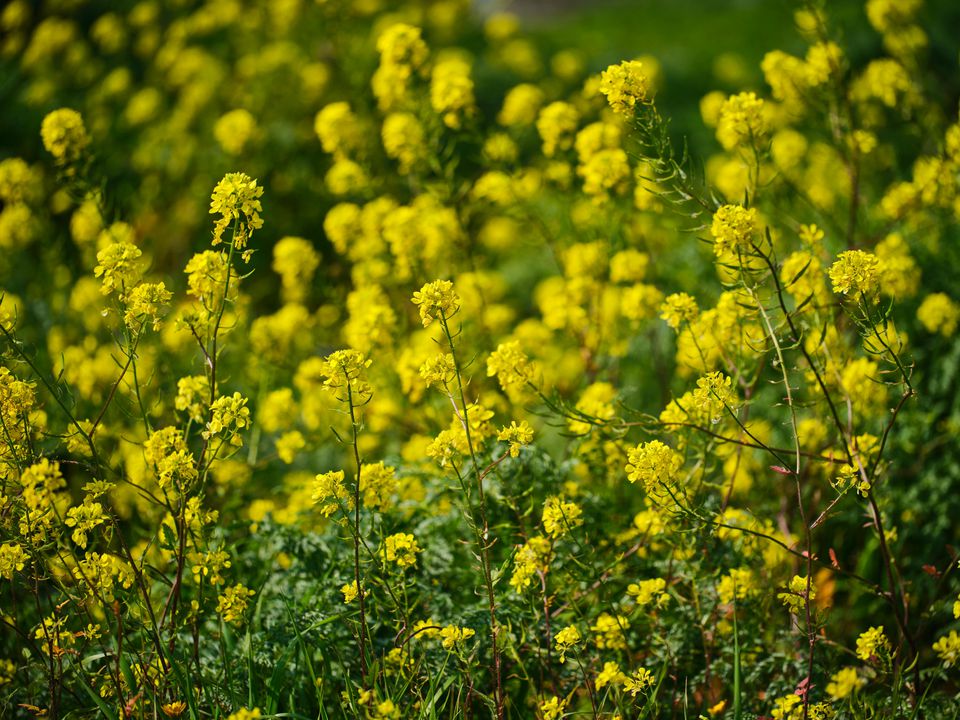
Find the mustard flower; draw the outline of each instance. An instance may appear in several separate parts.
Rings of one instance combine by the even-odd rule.
[[[699,310],[696,300],[687,293],[675,293],[666,297],[661,307],[661,317],[671,328],[678,330],[683,324],[692,322],[699,316]]]
[[[8,580],[12,580],[14,572],[19,572],[23,570],[30,557],[25,553],[21,545],[14,543],[3,543],[0,547],[0,576]]]
[[[424,284],[420,291],[413,292],[412,302],[419,307],[420,318],[424,327],[429,326],[433,320],[439,316],[445,321],[454,315],[460,309],[460,298],[454,290],[452,282],[447,280],[437,280]]]
[[[222,396],[216,399],[211,406],[211,416],[203,433],[203,438],[208,439],[225,431],[232,445],[238,446],[242,445],[242,440],[239,435],[240,431],[250,426],[250,412],[247,406],[247,399],[241,396],[239,392],[235,392],[232,396]]]
[[[429,51],[422,37],[421,28],[404,23],[395,23],[387,28],[381,33],[376,42],[376,48],[380,55],[381,63],[397,66],[403,66],[411,71],[419,68],[426,62]]]
[[[567,700],[554,696],[547,700],[541,703],[539,707],[543,720],[560,720],[564,714],[568,704]]]
[[[387,562],[394,562],[402,569],[414,566],[417,561],[417,556],[422,550],[413,535],[408,533],[398,533],[387,537],[384,541],[384,555]]]
[[[649,496],[661,499],[676,486],[679,472],[683,464],[683,456],[657,439],[649,442],[639,444],[628,452],[628,462],[625,468],[628,480],[632,483],[640,482]]]
[[[631,169],[626,152],[619,148],[599,150],[577,168],[577,172],[583,179],[583,191],[597,201],[602,201],[612,195],[622,194],[627,190],[631,176]]]
[[[320,513],[328,518],[342,508],[349,509],[353,507],[353,499],[344,482],[344,474],[342,470],[316,474],[313,484],[312,499],[314,504],[321,504]]]
[[[576,626],[570,625],[557,632],[555,636],[555,648],[560,654],[560,662],[565,664],[566,658],[566,653],[579,644],[581,640],[580,632]]]
[[[347,102],[340,101],[328,104],[316,114],[314,125],[314,129],[320,141],[324,151],[333,155],[337,158],[343,158],[359,148],[362,142],[363,136],[359,120],[352,110]]]
[[[262,228],[263,222],[259,214],[262,210],[260,199],[264,189],[258,185],[257,181],[240,172],[226,174],[215,187],[211,195],[210,214],[220,215],[215,224],[212,244],[216,246],[222,242],[223,233],[232,223],[236,223],[236,230],[233,240],[234,248],[243,251],[254,230]],[[245,254],[245,259],[250,255]]]
[[[601,672],[597,676],[595,680],[595,686],[598,691],[607,686],[615,687],[622,684],[626,681],[627,677],[621,670],[618,663],[610,661],[606,661]]]
[[[612,614],[604,612],[599,615],[590,629],[595,636],[594,641],[597,648],[615,650],[628,648],[624,634],[625,630],[629,628],[629,621],[625,616]]]
[[[806,577],[795,575],[790,581],[785,591],[778,593],[777,596],[792,613],[798,614],[803,612],[807,601],[812,602],[816,597],[816,588],[811,580],[808,594],[807,590],[808,580]]]
[[[917,310],[917,318],[927,331],[933,333],[939,333],[945,337],[953,336],[960,322],[960,306],[944,293],[933,293],[926,297]]]
[[[97,259],[98,263],[94,269],[95,277],[103,277],[101,291],[105,296],[118,291],[122,294],[139,279],[141,267],[137,261],[142,255],[141,250],[129,242],[112,243],[98,252]]]
[[[727,574],[722,577],[717,585],[718,598],[722,604],[731,604],[735,600],[739,601],[747,599],[757,589],[757,578],[751,569],[744,567],[733,569]]]
[[[841,252],[830,269],[829,273],[835,293],[847,295],[848,294],[868,296],[874,295],[879,290],[880,262],[875,254],[859,250]]]
[[[544,101],[545,97],[543,90],[532,84],[521,84],[512,88],[506,93],[501,111],[497,117],[497,123],[507,127],[515,127],[529,125],[535,122],[539,111]]]
[[[665,579],[661,578],[652,578],[635,583],[631,583],[627,589],[628,595],[634,597],[639,607],[644,607],[650,605],[655,605],[658,607],[664,607],[669,601],[670,597],[666,590],[667,585]]]
[[[348,604],[357,599],[360,593],[356,582],[355,580],[350,583],[343,585],[340,590],[344,597],[344,604]]]
[[[567,150],[572,146],[576,129],[580,118],[579,114],[574,106],[558,100],[548,105],[541,110],[536,121],[536,126],[543,143],[543,153],[548,157],[553,157],[558,151]]]
[[[551,496],[545,501],[543,509],[542,520],[545,532],[553,539],[558,539],[574,528],[583,523],[581,508],[575,503],[566,501],[559,497]]]
[[[655,676],[647,669],[641,667],[624,680],[624,688],[634,697],[638,694],[644,692],[655,684],[656,680]]]
[[[956,664],[960,663],[960,635],[953,629],[949,634],[941,637],[933,644],[932,648],[938,656],[945,667],[949,668]]]
[[[883,626],[872,627],[865,631],[858,637],[856,645],[856,654],[859,659],[870,662],[874,662],[880,659],[884,659],[889,655],[890,649],[890,643],[884,632]]]
[[[249,589],[242,584],[237,584],[232,587],[227,589],[218,598],[218,604],[216,610],[226,623],[240,624],[248,607],[249,602],[249,598],[256,594],[254,591]]]
[[[508,392],[523,389],[532,381],[533,366],[530,360],[522,350],[518,341],[511,341],[497,345],[497,349],[487,359],[487,377],[496,377],[502,389]]]
[[[441,643],[443,648],[449,651],[452,651],[459,646],[461,646],[469,639],[475,635],[475,631],[470,628],[463,628],[453,625],[444,626],[440,631]]]
[[[616,113],[630,117],[636,110],[637,106],[649,103],[649,81],[643,70],[643,62],[632,60],[622,62],[617,65],[609,66],[601,75],[599,90],[606,98],[610,106]]]
[[[139,330],[149,321],[154,331],[159,330],[161,322],[160,316],[164,308],[172,298],[172,293],[166,289],[165,283],[160,282],[156,283],[142,283],[136,286],[125,296],[126,308],[124,315],[124,323],[133,330]]]
[[[829,682],[826,687],[826,692],[834,700],[843,700],[850,696],[866,684],[865,680],[859,676],[857,669],[853,667],[844,667],[832,675]]]
[[[177,394],[175,400],[175,406],[178,411],[185,412],[190,419],[195,422],[201,422],[204,418],[210,395],[209,379],[202,375],[181,377],[177,383]]]
[[[161,489],[173,482],[178,486],[184,485],[197,477],[197,469],[192,455],[181,432],[178,428],[170,426],[154,431],[143,444],[143,451],[144,457],[150,467],[154,469]]]
[[[86,498],[82,504],[69,509],[65,521],[65,525],[74,528],[72,535],[73,541],[82,548],[86,548],[88,539],[88,533],[108,520],[101,503]]]
[[[227,154],[234,155],[239,155],[243,153],[245,148],[257,137],[257,124],[256,119],[247,109],[236,109],[226,113],[219,118],[214,125],[213,134],[218,143]]]
[[[41,127],[41,136],[45,149],[52,154],[58,164],[64,165],[77,161],[90,142],[82,117],[77,111],[67,108],[62,108],[51,112],[44,117]]]
[[[757,231],[758,214],[755,208],[745,208],[739,205],[724,205],[717,210],[713,217],[710,231],[714,239],[714,253],[719,256],[734,251],[748,252],[752,241]]]
[[[384,149],[388,156],[398,161],[400,172],[406,174],[425,158],[427,151],[423,127],[414,114],[403,112],[395,112],[385,117],[381,130],[381,137]]]
[[[229,715],[225,720],[257,720],[262,717],[260,709],[258,708],[249,709],[245,708],[242,708],[234,712]]]
[[[202,301],[204,307],[215,307],[225,290],[228,274],[228,259],[225,253],[208,250],[193,255],[187,264],[184,271],[187,275],[187,293],[196,299]],[[236,299],[238,291],[238,278],[232,278],[227,299],[231,301]]]
[[[383,461],[370,464],[363,462],[360,483],[360,491],[363,497],[363,503],[365,507],[373,509],[377,508],[386,509],[391,503],[391,497],[398,489],[398,481],[395,467],[386,465]]]
[[[717,138],[726,150],[732,150],[741,146],[757,146],[767,133],[767,125],[764,115],[764,102],[752,92],[743,92],[728,98],[720,108],[716,133]]]
[[[732,379],[718,371],[700,377],[697,382],[697,388],[692,392],[694,407],[710,419],[711,423],[716,423],[723,419],[728,411],[735,409],[738,403],[736,394],[732,388]]]
[[[274,245],[273,254],[272,269],[280,276],[285,300],[292,302],[301,302],[308,296],[310,284],[320,264],[320,255],[309,240],[300,237],[284,236]]]
[[[519,425],[513,420],[509,426],[504,427],[498,432],[497,439],[500,441],[509,443],[509,453],[511,457],[518,457],[520,448],[530,444],[533,438],[533,429],[526,421],[522,421]]]
[[[514,557],[514,569],[511,577],[510,584],[518,594],[532,586],[532,581],[535,575],[548,572],[552,553],[551,548],[551,541],[545,537],[537,535],[529,538],[523,545],[518,548]]]
[[[298,453],[306,447],[306,440],[301,432],[296,430],[284,433],[276,440],[275,446],[278,456],[284,463],[289,464],[293,463]]]
[[[450,58],[437,63],[433,69],[430,90],[430,99],[433,110],[439,115],[446,126],[453,129],[460,129],[464,118],[472,115],[475,110],[474,85],[470,75],[470,64],[460,58]]]
[[[372,389],[367,379],[366,371],[373,361],[366,358],[364,354],[356,350],[347,349],[335,351],[323,359],[321,374],[325,378],[323,386],[325,390],[332,393],[340,402],[348,402],[356,406],[363,405],[372,395]]]
[[[439,387],[443,387],[454,379],[456,375],[456,367],[453,355],[449,353],[440,353],[425,361],[419,368],[419,375],[424,381],[428,387],[435,385]]]
[[[40,200],[43,190],[42,175],[31,167],[27,162],[20,158],[13,157],[0,161],[0,200],[9,205],[24,204],[32,204]]]

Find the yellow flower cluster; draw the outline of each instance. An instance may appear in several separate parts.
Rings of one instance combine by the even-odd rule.
[[[637,106],[647,103],[649,99],[649,82],[644,72],[642,62],[632,60],[608,67],[601,75],[599,90],[606,98],[612,109],[619,114],[629,116],[636,112]]]

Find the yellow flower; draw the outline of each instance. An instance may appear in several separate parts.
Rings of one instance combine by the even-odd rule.
[[[627,649],[626,639],[624,635],[625,630],[629,628],[629,620],[624,616],[611,614],[604,612],[599,615],[590,629],[595,635],[594,641],[598,649]]]
[[[90,142],[81,116],[77,111],[67,108],[61,108],[46,115],[41,126],[41,136],[45,149],[53,155],[58,164],[67,164],[78,160]]]
[[[470,628],[463,628],[453,625],[448,625],[440,630],[441,643],[443,648],[449,651],[453,651],[458,646],[463,645],[463,643],[475,635],[475,631]]]
[[[714,245],[714,251],[717,256],[734,251],[749,252],[751,243],[757,231],[757,212],[755,208],[745,208],[739,205],[724,205],[717,210],[713,217],[711,228],[711,233],[715,240]]]
[[[718,371],[706,374],[697,380],[697,387],[692,394],[694,407],[710,419],[711,423],[717,423],[726,416],[727,412],[736,408],[738,401],[731,384],[731,378]]]
[[[446,280],[438,280],[424,284],[420,291],[414,292],[412,302],[419,307],[420,318],[424,327],[429,326],[433,320],[440,316],[445,321],[457,313],[460,307],[460,298],[453,289],[453,282]]]
[[[498,433],[497,440],[504,442],[509,442],[509,453],[511,457],[518,457],[520,448],[524,446],[529,445],[533,438],[533,429],[526,421],[522,421],[519,425],[513,420],[510,426],[502,428]]]
[[[945,667],[949,668],[956,664],[960,663],[960,635],[953,629],[949,634],[942,637],[931,647],[943,663]]]
[[[649,102],[649,81],[643,70],[643,65],[640,61],[631,60],[610,66],[602,72],[600,81],[599,90],[606,98],[611,108],[618,114],[629,116],[635,112],[637,106]]]
[[[743,92],[728,98],[720,108],[716,133],[717,138],[726,150],[732,150],[741,146],[759,146],[767,131],[767,124],[764,117],[764,102],[752,92]]]
[[[168,717],[180,717],[187,709],[187,703],[183,701],[177,701],[161,705],[161,711]]]
[[[581,508],[576,503],[564,501],[561,497],[552,496],[547,499],[544,504],[542,519],[544,529],[549,536],[555,539],[562,537],[571,529],[583,523]]]
[[[890,645],[889,641],[885,635],[883,626],[869,628],[858,637],[856,645],[856,651],[857,657],[864,661],[873,662],[877,660],[886,658],[890,649]]]
[[[540,704],[540,711],[544,720],[561,720],[567,707],[567,700],[558,698],[556,695]]]
[[[257,131],[256,119],[247,109],[237,109],[228,112],[219,118],[214,125],[213,132],[215,138],[223,150],[230,155],[240,155],[251,141],[256,137]]]
[[[351,153],[359,148],[363,138],[359,121],[351,109],[349,104],[341,101],[328,104],[316,114],[314,125],[315,131],[320,140],[324,151],[331,154],[340,159]]]
[[[341,509],[348,509],[353,508],[353,499],[344,483],[344,473],[341,469],[316,475],[313,486],[312,499],[314,504],[322,503],[320,513],[326,517],[329,517]]]
[[[22,571],[29,559],[29,557],[20,545],[15,543],[3,543],[0,547],[0,576],[8,580],[12,580],[14,572]]]
[[[262,717],[261,712],[259,708],[248,709],[243,708],[234,712],[227,717],[226,720],[256,720]]]
[[[344,597],[344,604],[348,604],[354,601],[360,595],[356,581],[343,585],[340,590]]]
[[[880,262],[875,254],[859,250],[841,252],[837,259],[831,267],[829,273],[835,293],[847,295],[848,294],[869,296],[875,293],[879,289]]]
[[[853,667],[844,667],[831,676],[831,680],[826,687],[826,692],[830,695],[833,700],[842,700],[850,696],[866,684],[865,680],[859,677],[857,669]]]
[[[117,291],[123,291],[136,283],[140,273],[140,266],[137,261],[142,255],[141,250],[129,242],[112,243],[97,253],[97,265],[94,269],[95,276],[103,278],[101,291],[105,296]]]
[[[442,353],[434,356],[423,363],[419,369],[419,375],[424,381],[428,387],[435,385],[439,387],[444,387],[447,383],[451,382],[456,375],[456,370],[455,361],[453,355],[449,353]]]
[[[432,72],[430,91],[430,99],[433,110],[440,116],[447,127],[457,129],[461,128],[464,117],[472,115],[475,109],[474,85],[470,75],[470,65],[461,58],[454,57],[437,63]]]
[[[652,604],[662,607],[668,603],[670,598],[666,591],[666,581],[662,578],[653,578],[635,583],[631,583],[628,587],[627,591],[628,595],[634,597],[638,605],[642,607]]]
[[[558,101],[552,103],[541,110],[536,122],[536,126],[543,143],[543,153],[548,157],[553,157],[560,150],[567,150],[572,146],[576,129],[579,121],[579,114],[574,106],[564,102]]]
[[[206,440],[223,432],[233,445],[238,447],[243,444],[239,432],[250,426],[250,411],[247,405],[247,399],[241,396],[239,392],[235,392],[232,396],[221,396],[214,401],[210,408],[211,416],[202,435]]]
[[[637,670],[624,681],[624,687],[634,697],[639,693],[643,692],[654,685],[656,678],[648,669],[642,667]]]
[[[807,593],[808,583],[808,579],[802,576],[796,575],[790,581],[787,587],[786,591],[778,593],[777,596],[791,612],[799,614],[804,611],[807,599],[812,603],[816,597],[816,589],[811,579],[809,586],[809,598]]]
[[[126,308],[124,319],[125,324],[134,331],[139,331],[149,320],[154,331],[160,328],[160,316],[164,308],[172,297],[172,293],[166,289],[165,283],[160,282],[156,283],[142,283],[136,286],[125,296]]]
[[[513,127],[529,125],[535,122],[539,111],[544,101],[544,91],[535,85],[529,84],[521,84],[512,88],[505,96],[502,108],[497,117],[498,123],[504,126]]]
[[[626,681],[627,677],[621,670],[619,665],[615,662],[608,661],[604,663],[603,669],[597,676],[595,682],[596,689],[599,690],[609,685],[614,686],[621,685]]]
[[[496,377],[502,389],[507,392],[523,390],[532,381],[534,369],[530,360],[520,347],[520,343],[516,341],[511,341],[497,345],[497,349],[487,359],[487,377]]]
[[[413,535],[408,533],[398,533],[385,538],[384,544],[384,553],[386,561],[390,562],[394,562],[402,569],[414,566],[417,561],[417,556],[422,550]]]
[[[566,662],[566,653],[581,642],[581,634],[576,626],[571,625],[564,628],[557,633],[555,637],[555,648],[560,654],[560,663]]]
[[[222,617],[225,622],[237,624],[241,623],[249,603],[249,599],[256,593],[241,584],[237,584],[234,586],[226,589],[218,598],[217,613]]]
[[[323,385],[324,389],[333,394],[340,402],[348,402],[355,406],[362,406],[372,396],[372,389],[366,378],[366,371],[372,362],[361,352],[354,350],[340,350],[332,353],[323,359],[322,366],[320,373],[325,379]]]
[[[222,241],[223,233],[232,223],[236,222],[236,231],[233,239],[234,247],[240,251],[244,248],[253,232],[262,227],[263,222],[259,214],[262,210],[260,199],[264,189],[258,185],[257,181],[240,172],[226,174],[215,187],[211,195],[210,214],[220,215],[215,224],[213,243],[214,247]]]
[[[692,322],[700,313],[695,299],[687,293],[676,293],[666,297],[661,307],[661,317],[672,329],[678,330],[683,324]]]
[[[933,333],[939,333],[945,337],[950,337],[955,333],[960,321],[960,306],[944,293],[934,293],[927,296],[923,301],[917,311],[917,318],[927,331]]]
[[[385,118],[381,130],[381,136],[384,149],[388,156],[398,161],[400,173],[408,173],[425,158],[427,151],[423,127],[413,113],[397,112],[389,115]]]
[[[683,464],[683,456],[657,439],[649,442],[639,444],[628,452],[628,462],[625,467],[627,478],[631,483],[640,482],[649,496],[660,500],[666,500],[670,493],[675,491],[680,469]]]

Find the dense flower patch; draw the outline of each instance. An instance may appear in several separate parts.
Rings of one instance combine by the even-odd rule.
[[[868,0],[860,27],[844,29],[819,2],[797,5],[797,51],[769,50],[760,65],[764,82],[694,97],[713,142],[703,161],[670,129],[659,100],[671,87],[658,59],[642,55],[606,65],[573,47],[550,53],[507,12],[476,19],[466,1],[50,2],[49,7],[13,0],[0,13],[2,65],[19,123],[0,151],[0,593],[0,712],[4,717],[637,718],[934,718],[957,714],[960,664],[958,322],[955,271],[960,265],[960,143],[956,37],[942,37],[939,10],[918,0]]]

